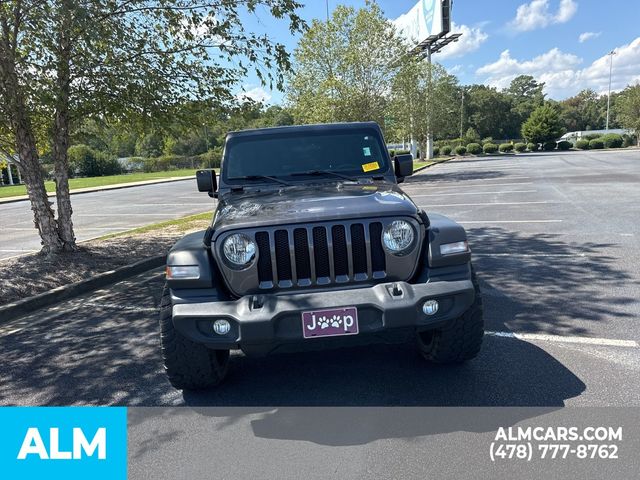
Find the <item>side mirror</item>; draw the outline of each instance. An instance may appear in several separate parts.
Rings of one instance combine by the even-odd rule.
[[[196,171],[196,176],[198,191],[201,192],[208,192],[212,198],[217,190],[217,179],[215,171],[212,169],[205,169]]]
[[[395,169],[395,174],[397,178],[399,183],[403,181],[405,177],[413,175],[413,158],[411,154],[404,154],[402,155],[397,155],[394,157]]]

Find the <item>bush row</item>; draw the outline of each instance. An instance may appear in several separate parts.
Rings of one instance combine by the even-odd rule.
[[[583,150],[592,149],[615,148],[621,148],[632,144],[631,138],[628,139],[619,134],[611,133],[600,136],[588,135],[576,141],[576,148]]]

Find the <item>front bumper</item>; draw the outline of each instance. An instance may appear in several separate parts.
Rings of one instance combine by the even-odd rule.
[[[473,304],[475,292],[471,280],[413,284],[402,282],[386,283],[367,288],[285,295],[268,295],[246,296],[234,301],[223,301],[173,304],[173,323],[180,333],[193,341],[217,349],[241,349],[248,354],[266,354],[276,350],[285,351],[329,348],[345,343],[357,344],[375,342],[402,331],[426,330],[439,327],[463,314]],[[359,334],[351,336],[303,339],[301,313],[308,310],[355,306],[358,310]],[[213,329],[213,321],[226,318],[231,324],[231,330],[225,335],[217,335]],[[436,299],[439,304],[438,312],[430,317],[422,312],[422,305],[428,299]],[[400,289],[394,293],[394,284]]]

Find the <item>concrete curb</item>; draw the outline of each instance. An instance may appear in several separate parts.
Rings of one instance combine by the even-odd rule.
[[[191,177],[175,178],[163,179],[159,179],[152,181],[135,182],[109,185],[98,187],[89,187],[85,189],[70,190],[70,195],[76,195],[99,192],[103,191],[116,190],[156,184],[167,183],[190,180],[194,180],[195,176]],[[24,201],[28,201],[29,199],[28,195],[24,195],[19,197],[9,197],[5,199],[0,198],[0,204],[6,204]],[[48,198],[54,198],[56,193],[48,194]]]
[[[138,262],[109,271],[98,274],[91,278],[74,283],[55,288],[37,295],[16,301],[0,307],[0,323],[7,321],[61,301],[70,299],[80,295],[123,280],[133,276],[164,265],[166,257],[162,255],[145,259]]]

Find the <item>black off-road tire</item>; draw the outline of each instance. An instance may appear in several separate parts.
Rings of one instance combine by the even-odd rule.
[[[475,290],[475,298],[470,308],[444,328],[418,333],[417,338],[418,348],[425,359],[431,362],[439,364],[449,364],[462,363],[477,356],[481,347],[484,335],[483,305],[479,285],[475,273],[472,268],[472,280]]]
[[[207,389],[217,386],[225,377],[228,369],[229,357],[229,350],[212,350],[200,344],[193,342],[182,335],[175,329],[172,319],[172,308],[169,289],[165,284],[162,295],[160,306],[160,321],[162,354],[165,370],[170,382],[175,388],[183,390],[200,390]]]

